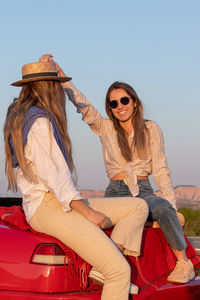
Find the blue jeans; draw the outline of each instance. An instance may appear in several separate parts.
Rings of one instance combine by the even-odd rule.
[[[182,228],[176,214],[176,211],[168,201],[162,198],[155,195],[151,186],[149,180],[138,180],[139,191],[139,195],[137,197],[143,198],[149,206],[149,215],[148,220],[152,220],[157,221],[163,233],[171,248],[175,250],[185,250],[187,245],[182,231]],[[133,197],[127,185],[121,180],[115,180],[111,181],[106,189],[104,197]]]

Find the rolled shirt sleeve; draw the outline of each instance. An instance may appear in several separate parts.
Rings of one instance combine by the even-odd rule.
[[[93,132],[100,136],[102,135],[103,129],[103,122],[105,118],[103,118],[99,112],[88,100],[84,95],[84,94],[79,91],[74,85],[71,81],[69,81],[62,84],[65,91],[69,99],[74,105],[77,109],[77,112],[82,114],[82,117],[84,121],[88,124]]]
[[[39,180],[47,187],[50,192],[52,192],[61,203],[64,211],[71,211],[70,202],[73,200],[80,200],[81,198],[80,193],[76,189],[72,177],[70,170],[56,141],[53,134],[53,130],[47,118],[38,118],[34,123],[28,135],[27,145],[30,152],[31,160],[35,168],[35,172]]]
[[[167,165],[167,160],[165,155],[164,146],[164,142],[162,132],[159,126],[154,122],[152,122],[152,134],[150,142],[151,151],[152,159],[152,173],[155,180],[157,186],[162,194],[162,197],[169,201],[176,210],[176,200],[173,188],[170,171]]]

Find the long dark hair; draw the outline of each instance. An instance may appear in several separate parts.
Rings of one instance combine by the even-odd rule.
[[[55,81],[38,81],[25,84],[22,88],[19,97],[14,99],[13,103],[9,106],[4,126],[5,157],[6,158],[5,171],[8,178],[8,188],[17,192],[16,176],[12,160],[12,151],[10,143],[10,138],[12,138],[18,161],[19,166],[27,180],[35,182],[36,179],[28,165],[24,155],[22,129],[22,123],[24,115],[29,108],[33,106],[38,106],[40,107],[52,115],[55,121],[68,153],[68,160],[69,166],[73,173],[74,181],[76,181],[76,174],[72,156],[72,147],[67,128],[66,105],[65,94],[63,88],[59,82]]]
[[[118,144],[120,148],[122,154],[126,161],[132,161],[132,149],[130,148],[134,147],[137,153],[140,158],[144,158],[146,153],[146,149],[148,141],[148,132],[143,115],[143,105],[134,89],[126,83],[117,81],[110,85],[106,95],[105,106],[106,111],[108,116],[113,122],[114,127],[117,133],[118,140]],[[134,112],[132,118],[132,122],[134,130],[134,138],[132,147],[130,147],[128,143],[124,129],[120,125],[119,120],[113,115],[112,110],[109,105],[111,91],[116,89],[122,89],[126,91],[136,104]]]

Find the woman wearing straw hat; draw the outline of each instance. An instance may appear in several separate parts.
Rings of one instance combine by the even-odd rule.
[[[164,145],[162,133],[158,125],[154,121],[144,120],[143,115],[143,106],[137,94],[131,86],[122,82],[116,82],[111,85],[107,92],[105,104],[107,114],[109,119],[103,118],[81,92],[76,89],[72,82],[67,82],[63,84],[70,101],[77,107],[77,112],[81,113],[84,120],[96,134],[98,134],[101,140],[106,170],[110,181],[105,193],[105,197],[134,197],[133,201],[138,197],[144,198],[150,208],[150,218],[158,222],[160,227],[172,250],[177,259],[177,263],[175,268],[168,277],[168,281],[182,283],[186,283],[195,277],[194,268],[191,261],[187,259],[185,250],[187,246],[177,214],[182,219],[182,215],[176,212],[176,201],[173,189],[169,168],[168,168],[164,151]],[[154,194],[148,178],[152,173],[163,198],[159,197]],[[57,64],[59,76],[64,76],[64,73]],[[52,57],[50,54],[49,58],[51,61]]]
[[[78,192],[74,183],[75,179],[70,139],[67,130],[67,122],[65,106],[65,95],[61,83],[68,81],[72,78],[64,76],[58,77],[56,64],[44,56],[40,62],[28,64],[22,67],[22,79],[11,85],[22,87],[18,98],[14,99],[13,103],[9,106],[4,127],[4,132],[6,163],[6,172],[8,179],[8,188],[14,190],[21,189],[23,197],[23,206],[27,221],[37,231],[56,237],[79,254],[85,260],[101,272],[105,279],[101,300],[128,300],[128,293],[138,293],[137,286],[130,284],[130,268],[122,252],[132,255],[139,255],[143,227],[148,214],[148,208],[144,200],[137,198],[134,203],[131,198],[122,199],[118,198],[117,202],[113,199],[93,199],[83,200]],[[115,226],[110,239],[100,229]]]

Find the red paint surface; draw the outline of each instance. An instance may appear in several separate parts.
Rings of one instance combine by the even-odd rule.
[[[30,231],[25,231],[19,230],[14,227],[7,225],[1,221],[0,230],[0,300],[32,300],[36,299],[51,300],[100,300],[101,296],[100,293],[81,293],[79,280],[72,278],[70,274],[69,266],[55,266],[34,264],[30,264],[32,255],[36,247],[41,243],[52,243],[52,237],[42,236]],[[200,278],[190,282],[187,284],[169,284],[163,283],[160,287],[155,287],[151,296],[140,295],[131,297],[132,299],[161,300],[200,300]],[[146,234],[146,242],[149,234],[152,230],[149,230]],[[139,263],[142,268],[142,257]],[[153,260],[152,262],[152,268],[155,267]],[[138,263],[133,262],[136,268]],[[148,238],[152,240],[152,235]],[[144,258],[148,255],[144,253]]]

